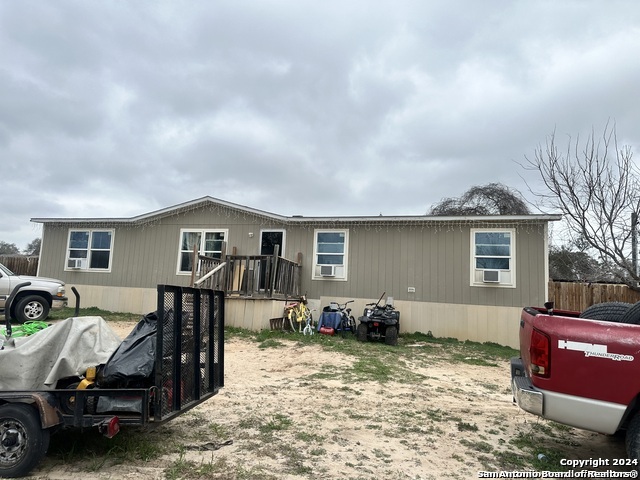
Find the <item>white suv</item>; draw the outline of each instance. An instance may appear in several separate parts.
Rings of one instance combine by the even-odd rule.
[[[39,277],[16,275],[0,263],[0,312],[4,312],[6,302],[16,286],[29,281],[30,285],[22,287],[16,294],[11,306],[10,316],[21,324],[26,321],[43,320],[47,319],[50,309],[58,309],[66,307],[68,300],[65,294],[65,283],[59,280]]]

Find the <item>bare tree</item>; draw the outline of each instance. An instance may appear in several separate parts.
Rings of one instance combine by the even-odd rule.
[[[590,247],[603,265],[610,265],[612,273],[631,288],[638,290],[639,277],[632,260],[634,237],[631,221],[640,211],[640,187],[638,171],[632,160],[631,147],[618,147],[615,125],[606,124],[601,138],[597,138],[593,130],[583,145],[578,137],[574,140],[569,137],[566,148],[562,151],[558,146],[555,132],[547,139],[546,145],[537,147],[533,158],[527,158],[524,167],[537,172],[548,191],[544,192],[531,191],[539,198],[541,207],[550,207],[563,214],[570,236],[574,239],[580,239]]]
[[[476,186],[472,187],[459,198],[446,198],[434,205],[429,210],[427,214],[441,216],[466,216],[489,215],[525,215],[530,213],[529,209],[519,193],[500,183],[492,183],[482,186]]]

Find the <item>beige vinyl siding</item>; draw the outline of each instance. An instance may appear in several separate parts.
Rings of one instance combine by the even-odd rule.
[[[112,256],[113,256],[111,272],[65,271],[64,267],[67,251],[68,232],[70,228],[93,228],[80,223],[61,226],[45,224],[44,229],[47,240],[42,249],[40,263],[40,275],[60,278],[71,284],[76,283],[95,285],[153,288],[161,283],[188,285],[191,276],[177,274],[178,257],[180,242],[180,230],[184,228],[203,229],[220,228],[229,230],[227,241],[227,251],[231,254],[231,248],[235,246],[239,255],[251,255],[259,253],[260,229],[275,228],[283,228],[281,224],[267,225],[240,216],[228,218],[205,209],[166,218],[156,223],[143,226],[129,226],[109,225],[109,228],[115,228]],[[289,252],[284,253],[289,259],[295,256]],[[249,237],[249,232],[254,233],[253,237]]]
[[[458,227],[447,230],[391,227],[374,233],[361,227],[349,228],[349,280],[339,285],[335,281],[310,280],[310,275],[303,274],[303,291],[307,291],[312,298],[336,296],[336,297],[375,298],[383,292],[397,300],[453,304],[514,306],[537,305],[546,300],[544,236],[544,226],[519,227],[516,232],[516,275],[517,289],[494,286],[480,287],[470,285],[470,271],[472,264],[469,227]],[[415,293],[408,293],[408,287],[415,287]],[[312,268],[309,262],[306,268]]]
[[[69,228],[93,228],[97,227],[67,220],[66,224],[45,223],[43,231],[44,238],[39,274],[62,279],[71,285],[97,285],[138,288],[153,288],[162,283],[188,285],[190,276],[176,274],[181,229],[228,229],[227,254],[235,247],[238,255],[254,255],[260,252],[260,229],[286,229],[286,249],[282,256],[294,260],[302,253],[302,291],[315,300],[324,297],[356,298],[374,301],[384,292],[396,300],[442,304],[518,307],[541,304],[546,300],[545,223],[499,226],[516,229],[516,288],[470,286],[471,253],[470,226],[461,221],[450,225],[385,223],[366,226],[345,221],[321,224],[317,221],[280,222],[243,212],[204,206],[178,215],[165,216],[143,226],[113,223],[97,226],[116,229],[114,234],[112,272],[64,271]],[[312,280],[314,233],[315,228],[330,229],[349,229],[348,281]],[[415,293],[408,293],[408,287],[415,287]]]

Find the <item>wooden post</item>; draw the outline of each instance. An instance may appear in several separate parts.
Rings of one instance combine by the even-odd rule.
[[[192,268],[190,286],[194,288],[195,281],[196,271],[198,264],[198,248],[196,244],[195,243],[193,247],[192,262]]]
[[[639,274],[638,257],[638,238],[637,234],[638,222],[638,215],[636,212],[632,212],[631,217],[631,229],[632,251],[632,258],[633,272],[637,278]],[[637,279],[635,284],[638,284]]]
[[[297,264],[296,268],[297,272],[294,273],[294,277],[293,288],[295,295],[299,295],[301,291],[302,264],[303,257],[301,252],[298,252],[297,257]]]
[[[275,289],[276,277],[280,245],[275,244],[274,248],[274,252],[271,258],[271,263],[269,283],[269,298],[273,298],[273,294]]]
[[[227,276],[226,273],[228,269],[228,261],[227,264],[222,271],[215,274],[216,278],[218,284],[222,283],[222,289],[226,297],[228,290]],[[221,248],[220,261],[225,262],[227,261],[226,256],[226,245],[228,244],[223,240]],[[212,278],[212,288],[216,288],[216,286]],[[224,279],[221,283],[219,279]]]

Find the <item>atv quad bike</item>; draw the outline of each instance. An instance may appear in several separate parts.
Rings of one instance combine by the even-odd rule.
[[[400,326],[399,322],[400,316],[400,312],[394,309],[392,297],[388,297],[384,306],[380,303],[386,292],[384,292],[376,303],[367,304],[362,315],[359,319],[360,323],[357,328],[356,334],[359,341],[367,341],[368,339],[377,340],[383,339],[387,345],[397,345],[398,334]]]

